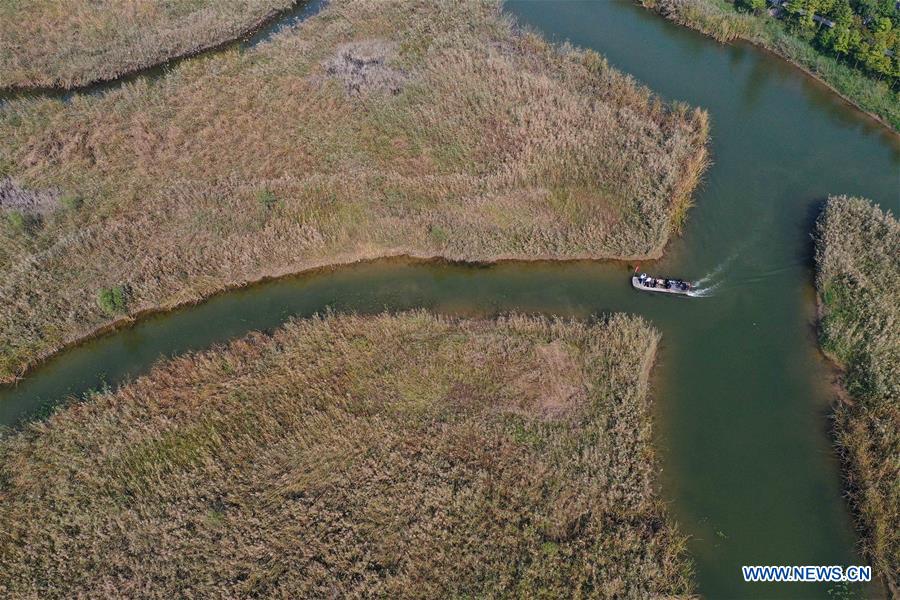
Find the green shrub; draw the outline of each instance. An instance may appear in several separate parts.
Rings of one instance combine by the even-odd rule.
[[[739,0],[738,4],[744,8],[758,14],[760,14],[765,10],[766,6],[766,0]]]
[[[77,210],[82,206],[83,202],[82,198],[76,195],[70,194],[66,194],[60,198],[60,203],[65,209],[70,210]]]
[[[98,304],[107,314],[112,315],[122,314],[126,311],[128,300],[128,292],[126,286],[120,285],[109,288],[102,289],[98,295]]]
[[[27,227],[27,222],[24,214],[18,211],[11,211],[6,214],[6,220],[11,228],[16,231],[24,231]]]
[[[6,222],[11,229],[16,232],[29,234],[40,227],[42,221],[40,216],[28,214],[17,210],[6,212]]]
[[[271,190],[267,189],[263,189],[258,192],[256,196],[259,203],[263,208],[268,209],[272,209],[278,202],[276,195]]]
[[[439,244],[445,244],[447,241],[449,236],[447,232],[443,227],[436,225],[432,225],[429,229],[429,233],[433,240]]]

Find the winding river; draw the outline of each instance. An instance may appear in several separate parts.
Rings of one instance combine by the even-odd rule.
[[[219,295],[202,304],[150,319],[60,354],[13,387],[0,390],[0,423],[11,425],[44,415],[62,398],[120,382],[145,371],[161,356],[205,348],[254,330],[274,328],[291,316],[307,316],[324,310],[370,312],[421,307],[450,314],[487,316],[512,310],[584,317],[616,310],[643,314],[664,333],[654,383],[657,412],[657,444],[662,467],[661,494],[689,539],[700,592],[707,597],[826,597],[828,586],[742,584],[741,564],[862,564],[828,429],[834,376],[816,348],[811,234],[813,222],[827,194],[865,195],[900,215],[900,141],[892,134],[783,61],[747,45],[724,46],[668,22],[626,0],[527,2],[514,0],[506,6],[520,21],[554,39],[597,49],[614,64],[664,96],[708,108],[712,123],[712,166],[698,194],[683,237],[671,243],[662,262],[643,265],[644,270],[702,280],[706,295],[700,298],[658,297],[630,290],[627,265],[601,262],[514,263],[480,266],[401,260],[377,261],[283,279]]]

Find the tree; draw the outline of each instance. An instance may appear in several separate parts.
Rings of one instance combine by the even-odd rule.
[[[813,17],[818,4],[816,0],[793,0],[785,5],[786,10],[795,24],[801,31],[806,33],[807,38],[811,37],[810,33],[814,31],[815,27],[815,23]]]
[[[854,21],[854,14],[848,0],[837,0],[830,14],[836,25],[832,28],[825,28],[822,32],[820,40],[824,47],[829,49],[840,55],[848,56],[859,41],[857,33],[854,45],[854,33],[856,25]]]
[[[891,77],[896,81],[900,80],[900,35],[896,35],[895,38],[892,50],[893,50],[892,63],[892,70]]]
[[[766,0],[741,0],[740,4],[745,8],[758,14],[764,12],[766,5]]]
[[[870,47],[867,56],[866,64],[869,69],[878,74],[887,76],[891,76],[892,72],[892,62],[891,57],[887,54],[887,50],[892,47],[896,36],[891,19],[884,17],[880,17],[876,22],[873,32],[873,42]]]
[[[826,17],[833,17],[836,9],[841,2],[841,0],[818,0],[817,10],[817,14]]]

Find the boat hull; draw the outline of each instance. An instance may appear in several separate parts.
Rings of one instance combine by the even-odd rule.
[[[632,286],[636,289],[643,291],[687,296],[690,295],[690,289],[686,290],[678,289],[672,289],[664,287],[655,287],[642,284],[637,276],[633,276],[631,279]]]

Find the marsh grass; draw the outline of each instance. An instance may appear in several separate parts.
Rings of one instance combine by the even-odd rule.
[[[863,110],[873,115],[895,131],[900,131],[900,92],[892,90],[888,82],[871,77],[847,64],[817,50],[811,43],[788,31],[782,22],[767,15],[756,15],[738,11],[730,0],[640,0],[641,4],[682,25],[696,29],[724,43],[739,39],[744,39],[775,53],[805,70],[825,83],[842,96]]]
[[[127,289],[123,286],[116,286],[101,290],[98,296],[98,303],[102,309],[110,315],[120,314],[126,312],[127,302]]]
[[[719,42],[726,43],[739,38],[749,38],[759,26],[752,15],[737,12],[732,4],[722,0],[640,0],[642,5],[658,12],[663,16],[682,25],[696,29],[714,38]]]
[[[31,235],[0,231],[0,380],[11,379],[28,364],[111,322],[94,300],[101,289],[127,284],[131,313],[196,301],[229,286],[324,265],[399,254],[457,260],[619,258],[657,257],[683,217],[706,161],[707,114],[682,104],[667,105],[593,52],[554,46],[532,33],[518,31],[496,2],[398,2],[363,0],[332,0],[317,16],[245,52],[231,51],[187,61],[153,83],[140,79],[101,96],[76,96],[69,104],[49,99],[12,101],[0,114],[0,171],[35,189],[51,189],[83,199],[78,210],[57,210]]]
[[[864,199],[843,197],[829,198],[817,226],[816,256],[817,274],[816,282],[821,312],[820,339],[823,349],[844,368],[843,382],[852,399],[835,407],[835,426],[838,445],[844,460],[850,497],[858,514],[863,536],[865,554],[886,580],[894,595],[900,594],[897,577],[900,572],[900,402],[900,237],[900,223],[892,216]]]
[[[417,312],[370,317],[334,316],[291,322],[270,337],[255,334],[222,348],[161,363],[150,374],[114,392],[98,393],[0,441],[0,590],[12,596],[57,597],[565,597],[678,597],[691,592],[691,574],[682,536],[670,525],[653,489],[655,474],[647,385],[659,334],[638,317],[615,316],[592,324],[517,316],[492,321],[458,320]]]
[[[239,36],[294,4],[293,0],[195,0],[174,2],[162,0],[130,0],[126,2],[111,0],[6,0],[0,4],[0,88],[56,87],[69,88],[110,79],[218,45]]]

